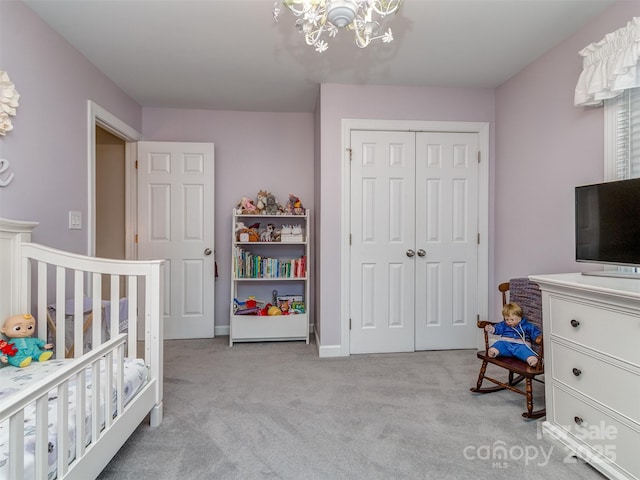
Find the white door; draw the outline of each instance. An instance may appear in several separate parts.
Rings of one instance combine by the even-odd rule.
[[[415,247],[415,134],[408,132],[389,132],[351,131],[352,158],[351,163],[351,213],[350,310],[351,314],[350,353],[374,353],[414,351],[414,290],[415,258],[407,256],[407,252]]]
[[[352,130],[351,135],[351,166],[350,331],[350,353],[378,353],[436,349],[472,348],[476,346],[477,332],[475,321],[478,310],[477,294],[478,170],[477,161],[478,133],[432,133],[361,131]]]
[[[415,350],[424,350],[475,348],[477,341],[476,317],[478,310],[478,133],[447,133],[421,132],[416,135],[416,266]]]
[[[138,142],[138,259],[166,259],[165,276],[164,334],[166,339],[197,338],[214,338],[214,287],[215,275],[214,250],[214,144],[208,143]]]

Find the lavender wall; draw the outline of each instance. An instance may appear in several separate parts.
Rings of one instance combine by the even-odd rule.
[[[604,108],[573,107],[574,89],[583,64],[577,52],[590,43],[602,39],[604,35],[626,25],[631,18],[640,14],[638,1],[622,1],[614,4],[593,21],[530,65],[496,90],[495,199],[495,246],[494,277],[499,281],[532,274],[581,271],[600,269],[595,265],[574,262],[574,186],[602,181],[604,174]]]
[[[271,113],[143,108],[143,139],[154,141],[211,142],[215,144],[215,245],[219,276],[216,282],[216,304],[215,323],[216,327],[229,325],[230,293],[230,270],[232,210],[243,196],[256,197],[258,191],[265,189],[274,194],[280,203],[285,203],[290,193],[300,197],[305,207],[314,209],[313,159],[314,151],[314,116],[310,113]],[[313,298],[308,308],[313,309]]]
[[[48,26],[21,1],[0,1],[0,70],[7,71],[21,96],[17,114],[13,119],[14,129],[0,140],[0,157],[10,161],[10,169],[3,178],[10,172],[15,174],[13,182],[6,187],[0,187],[0,217],[41,222],[33,235],[33,241],[79,253],[87,253],[87,230],[68,230],[68,210],[80,210],[86,222],[88,205],[87,172],[87,100],[92,100],[137,130],[141,130],[142,112],[141,108]]]
[[[414,88],[323,84],[321,88],[321,116],[320,175],[319,196],[322,200],[322,210],[319,223],[320,246],[317,257],[317,270],[322,272],[319,284],[317,299],[322,315],[319,321],[321,329],[320,342],[324,347],[341,345],[340,299],[342,290],[340,265],[341,233],[341,189],[342,129],[341,120],[347,118],[401,120],[489,122],[493,127],[495,102],[493,89]],[[490,133],[490,146],[494,143],[492,127]],[[494,172],[490,166],[490,178]],[[492,261],[490,253],[490,266]]]

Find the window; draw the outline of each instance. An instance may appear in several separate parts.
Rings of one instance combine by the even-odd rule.
[[[615,98],[605,101],[605,181],[640,177],[640,87],[625,90],[624,93]],[[635,273],[640,273],[640,268],[626,267],[615,267],[614,269],[622,272]]]
[[[614,180],[640,177],[640,87],[626,90],[619,96],[605,102],[605,180]]]

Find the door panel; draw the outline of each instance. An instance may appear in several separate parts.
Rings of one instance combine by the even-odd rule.
[[[416,257],[416,326],[415,349],[420,350],[475,348],[477,340],[476,315],[478,311],[477,286],[478,247],[477,243],[478,221],[477,199],[478,195],[478,135],[474,133],[449,133],[421,132],[416,135],[416,249],[426,251],[425,255]]]
[[[350,352],[358,353],[414,351],[414,306],[413,289],[415,262],[406,255],[407,250],[414,248],[415,142],[413,133],[353,131],[351,135],[352,154],[351,193],[351,250],[350,301],[351,321]]]
[[[214,145],[206,143],[138,142],[138,254],[140,259],[162,258],[167,260],[165,270],[165,293],[164,330],[166,339],[191,338],[212,338],[214,334],[214,289],[215,273],[214,256],[205,254],[205,250],[214,251]]]

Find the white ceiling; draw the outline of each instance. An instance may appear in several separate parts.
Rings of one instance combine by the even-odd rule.
[[[308,47],[294,26],[294,18],[286,9],[281,12],[279,22],[274,22],[272,14],[273,0],[23,0],[39,15],[121,88],[142,106],[273,112],[314,112],[320,83],[472,87],[496,87],[604,10],[613,0],[405,0],[399,13],[385,20],[385,25],[392,28],[395,40],[390,44],[375,44],[359,50],[346,30],[329,42],[329,50],[321,55]]]

